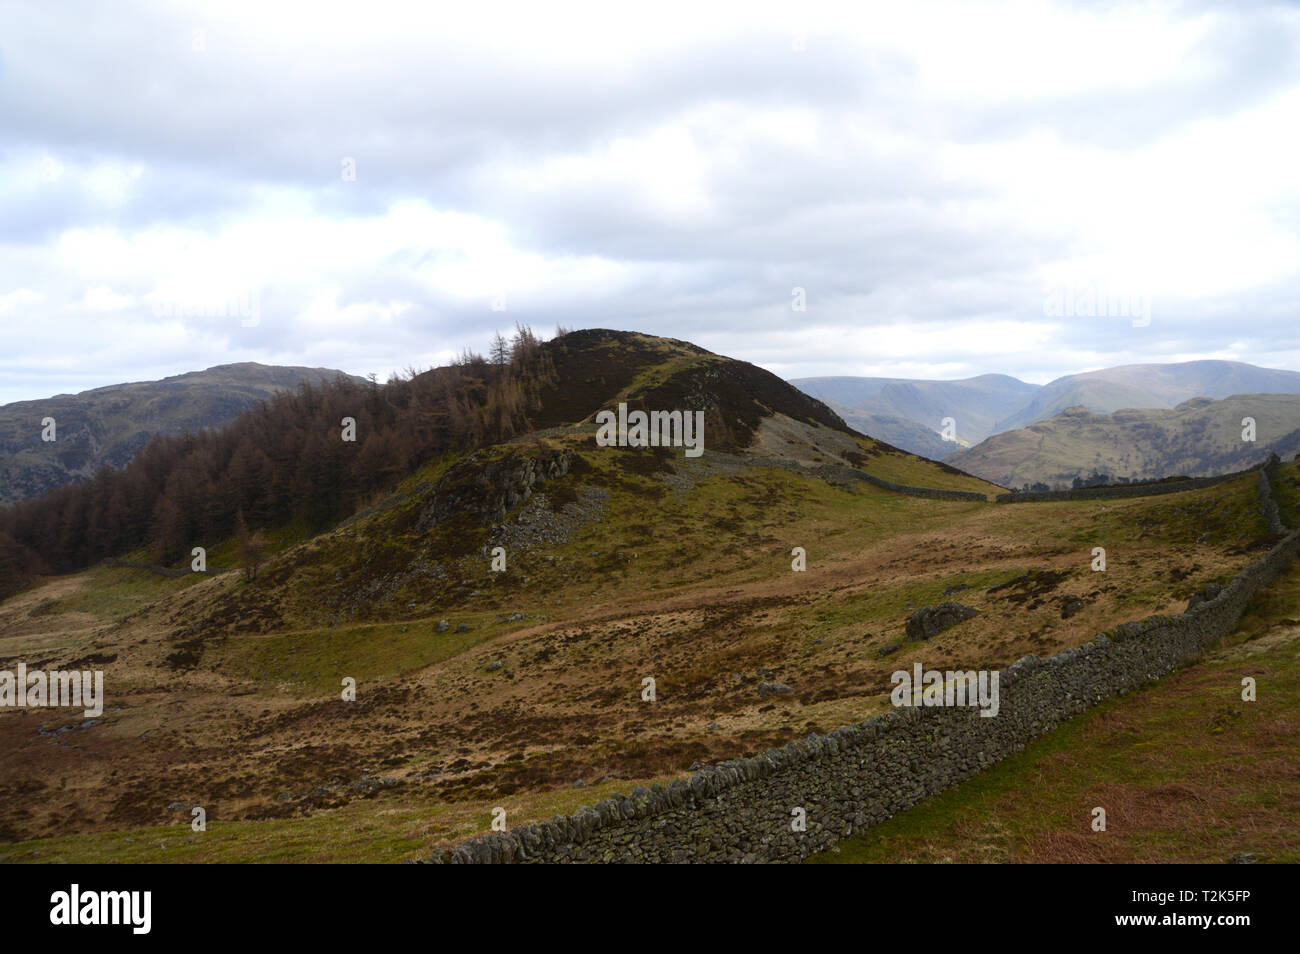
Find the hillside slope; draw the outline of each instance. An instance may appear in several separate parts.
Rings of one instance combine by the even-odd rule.
[[[598,329],[571,333],[542,346],[555,371],[529,418],[538,429],[508,441],[439,457],[406,479],[383,502],[269,564],[255,588],[238,591],[204,614],[214,625],[256,629],[336,623],[346,619],[391,619],[406,606],[464,600],[481,586],[481,561],[466,558],[512,538],[533,545],[531,536],[500,529],[519,513],[567,539],[573,519],[595,512],[612,525],[624,547],[634,546],[623,530],[677,521],[664,501],[704,480],[715,482],[724,497],[770,466],[797,475],[789,479],[824,484],[817,468],[858,469],[895,484],[990,495],[1000,487],[856,433],[824,405],[760,368],[675,340]],[[702,412],[704,455],[694,460],[680,448],[601,447],[596,442],[595,414],[623,403],[630,409]],[[573,592],[572,577],[540,564],[529,579],[547,581],[540,589]],[[725,522],[729,530],[746,536],[746,522],[736,517]],[[431,553],[445,560],[436,574],[425,573]]]
[[[1064,520],[1053,519],[1053,535],[1014,553],[988,536],[1032,513],[994,521],[992,503],[912,497],[853,478],[855,468],[895,483],[992,493],[987,483],[854,433],[822,405],[762,370],[664,338],[596,332],[545,343],[554,376],[538,386],[533,430],[478,446],[447,445],[328,530],[306,537],[299,519],[262,527],[268,544],[258,573],[188,573],[188,548],[164,574],[133,566],[103,566],[42,580],[0,604],[0,649],[30,665],[103,668],[109,701],[103,720],[87,723],[56,710],[0,719],[0,841],[166,825],[180,803],[206,805],[214,832],[268,831],[267,823],[310,823],[311,857],[336,840],[322,834],[355,800],[383,798],[375,823],[417,816],[422,835],[404,850],[423,853],[431,840],[474,831],[484,798],[525,817],[580,780],[594,789],[607,777],[644,778],[789,738],[809,721],[832,726],[848,717],[879,682],[912,600],[933,601],[952,585],[991,587],[1051,558]],[[595,412],[623,402],[635,407],[698,410],[705,416],[705,453],[692,459],[679,447],[606,447],[596,444]],[[324,428],[342,462],[366,449],[338,441],[338,406],[279,398],[264,415],[296,430]],[[992,592],[971,653],[1008,661],[1019,647],[1002,632],[1021,606]],[[241,567],[241,540],[213,534],[187,540],[207,548],[209,569]],[[412,422],[437,406],[410,381],[363,397],[380,407],[405,394]],[[185,849],[254,852],[256,840],[233,846],[221,837]],[[658,679],[660,705],[644,707],[638,693],[647,673]],[[1165,583],[1136,575],[1129,582],[1164,599]],[[937,545],[967,519],[966,546]],[[221,437],[195,462],[220,468]],[[1238,558],[1201,559],[1198,578]],[[344,679],[357,680],[356,705],[339,699]],[[807,550],[806,572],[791,566],[795,547]],[[392,795],[416,813],[388,816]],[[1058,638],[1035,623],[1034,647]],[[1106,614],[1111,595],[1098,593],[1093,613]],[[148,563],[146,546],[128,558]]]
[[[0,406],[0,505],[40,495],[55,488],[91,477],[101,466],[124,466],[155,435],[173,435],[222,426],[261,401],[278,392],[295,389],[304,382],[319,383],[343,373],[328,369],[240,363],[220,366],[154,381],[114,385],[46,399],[17,402]],[[57,423],[57,442],[42,442],[42,419],[52,417]]]
[[[943,460],[961,446],[944,440],[937,431],[908,419],[888,414],[878,413],[844,404],[830,398],[823,398],[826,404],[848,424],[860,433],[867,434],[906,451],[937,461]]]
[[[973,779],[810,859],[811,863],[959,863],[1220,864],[1233,861],[1300,863],[1300,777],[1295,770],[1295,753],[1300,747],[1300,684],[1293,678],[1300,661],[1300,570],[1294,568],[1259,595],[1234,634],[1191,667],[1070,722]],[[1092,829],[1092,808],[1104,804],[1112,822],[1103,837]],[[1260,702],[1242,703],[1241,686],[1246,676],[1258,680]]]
[[[1099,415],[1079,406],[1021,429],[998,434],[949,458],[950,464],[1012,488],[1040,482],[1052,486],[1069,486],[1075,476],[1086,478],[1095,473],[1138,480],[1178,475],[1207,476],[1239,470],[1262,462],[1271,451],[1287,461],[1300,450],[1300,394],[1236,395],[1223,400],[1192,399],[1172,409],[1125,409]],[[1256,442],[1242,441],[1242,420],[1248,416],[1256,420]]]
[[[555,371],[553,383],[540,393],[539,406],[529,417],[537,428],[584,422],[602,408],[613,408],[620,401],[644,410],[703,410],[709,448],[734,452],[752,443],[761,418],[776,414],[845,433],[853,433],[840,418],[819,401],[814,400],[771,373],[745,362],[720,356],[686,342],[629,332],[594,329],[571,332],[544,345]]]
[[[693,461],[679,453],[593,447],[581,427],[568,437],[527,438],[421,469],[391,496],[345,525],[272,555],[254,581],[234,573],[167,578],[126,567],[52,578],[0,605],[0,643],[8,658],[44,668],[102,667],[109,703],[102,720],[53,709],[0,717],[0,843],[0,857],[15,860],[378,860],[412,858],[486,830],[494,806],[506,807],[512,825],[567,811],[609,792],[681,776],[692,763],[745,755],[888,709],[891,671],[916,664],[999,669],[1028,653],[1051,654],[1135,614],[1180,612],[1190,595],[1231,575],[1267,543],[1251,477],[1169,498],[1011,506],[909,497],[855,481],[832,481],[787,460],[716,452]],[[953,596],[980,614],[928,641],[905,638],[912,610]],[[1112,546],[1116,572],[1101,579],[1089,569],[1091,546]],[[201,838],[189,830],[188,805],[205,806],[211,830]],[[807,548],[807,570],[791,572],[793,546]],[[356,680],[356,702],[339,698],[345,678]],[[495,545],[506,549],[506,569],[490,569]],[[653,705],[641,697],[646,677],[657,681]],[[229,565],[232,551],[217,549],[212,564]],[[548,464],[573,449],[566,469]]]
[[[521,436],[582,427],[594,433],[596,412],[667,413],[693,425],[695,453],[747,454],[799,465],[855,467],[872,457],[872,476],[894,483],[983,494],[992,489],[986,483],[857,434],[824,405],[758,367],[713,354],[685,342],[606,330],[577,331],[545,343],[520,327],[506,355],[494,363],[474,354],[454,365],[399,377],[381,385],[338,376],[319,386],[281,393],[220,429],[154,440],[123,469],[99,471],[92,480],[0,509],[0,565],[9,571],[0,582],[0,596],[11,594],[44,571],[69,572],[132,549],[163,564],[185,565],[194,546],[213,548],[250,526],[263,529],[293,524],[307,534],[324,531],[395,488],[402,478],[429,463],[448,463],[469,452]]]

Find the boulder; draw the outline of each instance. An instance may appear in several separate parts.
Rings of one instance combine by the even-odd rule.
[[[946,601],[934,606],[922,607],[914,612],[908,620],[906,626],[907,639],[918,640],[927,639],[979,614],[976,609],[952,601]]]

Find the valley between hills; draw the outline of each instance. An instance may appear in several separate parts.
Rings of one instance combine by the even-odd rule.
[[[60,710],[0,711],[0,858],[11,861],[407,861],[488,831],[494,808],[505,807],[512,826],[572,811],[612,793],[683,777],[693,765],[746,755],[888,711],[891,672],[920,663],[929,668],[1003,669],[1027,654],[1052,655],[1129,619],[1181,613],[1195,594],[1228,580],[1278,541],[1259,511],[1255,474],[1169,495],[1008,505],[992,501],[1004,488],[858,433],[827,407],[763,371],[680,342],[621,332],[576,332],[540,345],[553,373],[539,378],[526,427],[471,445],[448,447],[340,506],[348,515],[319,528],[304,516],[257,526],[265,541],[255,577],[242,572],[247,543],[227,530],[204,540],[212,573],[183,573],[189,559],[144,545],[63,573],[26,571],[25,584],[0,604],[0,652],[9,667],[103,669],[108,701],[98,720]],[[599,447],[593,415],[620,402],[644,408],[695,407],[706,413],[706,453],[694,460],[677,448]],[[1295,571],[1268,592],[1241,631],[1270,654],[1254,659],[1272,674],[1294,662]],[[1250,815],[1271,855],[1294,853],[1297,778],[1281,772]],[[1062,860],[1043,844],[1056,803],[1008,834],[993,860]],[[907,622],[918,608],[956,599],[978,614],[926,640],[908,639]],[[1300,470],[1285,462],[1274,486],[1291,527],[1300,495]],[[1255,741],[1271,754],[1298,700],[1287,694]],[[1212,754],[1215,725],[1182,719],[1184,745]],[[942,861],[941,824],[901,854]],[[1177,848],[1151,838],[1114,856],[1150,860]],[[978,494],[985,499],[927,499],[878,483]],[[210,830],[196,834],[188,827],[193,806],[205,808]],[[326,407],[307,426],[337,428]],[[1091,568],[1095,546],[1109,554],[1105,572]],[[342,680],[356,680],[355,703],[340,698]],[[992,785],[981,776],[943,798]],[[793,548],[806,550],[806,570],[792,570]],[[642,700],[644,678],[655,679],[657,699]],[[492,569],[495,548],[505,551],[505,571]],[[978,804],[957,809],[980,825]],[[1052,772],[1040,758],[1031,777]],[[1128,712],[1129,698],[1104,711]]]
[[[790,382],[825,403],[854,428],[907,450],[1013,489],[1069,489],[1076,481],[1137,481],[1176,476],[1208,476],[1261,465],[1271,453],[1290,460],[1300,448],[1300,373],[1222,360],[1202,360],[1168,364],[1127,365],[1064,376],[1040,387],[1000,373],[953,381],[852,377],[803,378]],[[1253,436],[1242,439],[1249,421]]]

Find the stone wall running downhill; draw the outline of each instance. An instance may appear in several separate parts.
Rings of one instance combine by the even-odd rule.
[[[1286,528],[1281,518],[1279,506],[1273,494],[1272,481],[1278,479],[1280,460],[1276,455],[1270,455],[1269,460],[1261,467],[1257,479],[1257,490],[1263,515],[1269,529],[1270,533],[1284,533]]]
[[[1000,673],[1000,709],[995,717],[981,717],[979,707],[898,708],[875,718],[746,758],[709,765],[687,778],[609,798],[567,816],[479,837],[452,850],[439,849],[428,861],[438,863],[561,862],[797,862],[862,829],[875,825],[1017,752],[1064,721],[1117,694],[1123,694],[1196,660],[1205,650],[1234,629],[1256,590],[1272,581],[1300,549],[1300,533],[1290,532],[1260,559],[1240,572],[1219,594],[1176,617],[1152,617],[1108,630],[1089,642],[1045,658],[1029,655]],[[792,809],[806,811],[806,831],[792,831]],[[1266,477],[1258,485],[1266,513],[1274,500]]]

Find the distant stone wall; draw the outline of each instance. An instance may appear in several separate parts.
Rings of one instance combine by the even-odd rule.
[[[1235,479],[1253,472],[1256,468],[1247,470],[1208,477],[1174,481],[1111,485],[1087,488],[1053,491],[1009,493],[998,494],[994,500],[999,503],[1044,502],[1054,501],[1121,498],[1160,495],[1204,488]]]
[[[430,863],[573,862],[797,862],[862,829],[873,826],[1011,755],[1066,720],[1114,695],[1125,693],[1189,663],[1235,628],[1256,589],[1271,582],[1300,550],[1300,533],[1291,532],[1262,558],[1236,575],[1220,594],[1177,617],[1152,617],[1108,630],[1087,643],[1044,658],[1029,655],[1000,673],[1000,710],[994,718],[980,717],[978,707],[905,708],[747,758],[717,763],[666,786],[640,787],[564,816],[475,839],[452,850],[437,850]],[[792,831],[792,809],[806,811],[806,831]],[[1260,491],[1264,501],[1273,500],[1266,479]]]
[[[888,481],[856,468],[833,465],[823,465],[813,470],[824,477],[828,476],[859,480],[869,483],[879,488],[908,495],[936,499],[987,502],[989,496],[981,493],[909,486]]]

